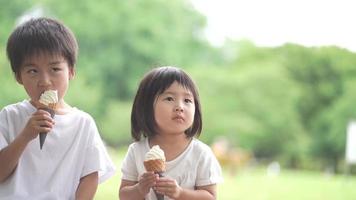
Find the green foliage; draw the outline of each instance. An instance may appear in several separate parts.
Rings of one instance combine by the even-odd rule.
[[[297,102],[297,110],[301,123],[310,135],[311,143],[310,149],[315,158],[323,161],[337,170],[339,161],[344,157],[346,127],[349,121],[354,118],[356,113],[352,110],[355,100],[355,96],[352,91],[352,87],[355,83],[355,76],[349,73],[355,72],[354,67],[356,63],[355,55],[347,51],[333,47],[315,48],[306,49],[306,48],[294,45],[287,45],[280,49],[285,55],[285,62],[290,76],[295,82],[297,87],[299,87],[301,92]]]
[[[100,117],[104,116],[107,106],[104,100],[103,96],[103,92],[99,85],[88,84],[89,80],[83,75],[77,74],[75,78],[69,82],[69,87],[65,99],[69,104],[87,112],[96,117]]]
[[[6,42],[8,37],[14,26],[18,21],[18,17],[22,15],[26,11],[33,5],[33,1],[31,0],[14,0],[10,1],[6,0],[0,0],[0,21],[1,27],[0,42],[0,46],[1,48],[5,47]]]
[[[349,121],[356,118],[354,87],[356,83],[356,57],[354,53],[335,47],[311,48],[290,44],[275,48],[261,48],[248,41],[228,41],[223,48],[212,48],[202,36],[205,20],[190,4],[183,0],[160,0],[144,1],[140,0],[122,1],[109,0],[101,2],[81,0],[73,1],[36,0],[28,1],[17,0],[9,1],[0,0],[0,22],[2,26],[0,37],[0,107],[28,98],[21,85],[15,81],[6,58],[5,48],[7,37],[23,14],[33,11],[43,11],[45,16],[52,16],[59,19],[72,29],[78,39],[80,50],[77,67],[77,77],[71,81],[66,99],[70,104],[91,114],[97,122],[102,137],[112,146],[121,146],[131,142],[130,129],[130,115],[133,95],[143,74],[155,65],[173,65],[181,67],[191,74],[199,88],[203,112],[203,131],[200,139],[209,144],[221,137],[227,138],[231,145],[252,152],[258,159],[279,160],[288,167],[305,167],[314,169],[322,166],[333,165],[336,170],[342,164],[344,155],[346,127]]]
[[[193,10],[191,6],[184,1],[180,0],[165,1],[161,0],[145,1],[140,0],[122,1],[110,0],[101,2],[82,0],[73,1],[69,0],[64,0],[59,3],[53,0],[45,0],[42,5],[48,13],[64,21],[74,32],[78,38],[80,46],[80,57],[78,66],[86,68],[85,72],[93,81],[102,83],[106,97],[115,98],[126,100],[132,97],[135,90],[135,85],[144,72],[156,65],[187,65],[202,59],[209,49],[206,41],[200,37],[205,21],[203,17]]]
[[[203,112],[203,117],[205,124],[202,139],[209,143],[218,137],[225,136],[235,145],[253,151],[256,156],[272,158],[283,153],[287,148],[292,138],[296,139],[302,130],[291,103],[294,100],[296,91],[292,83],[287,77],[286,72],[276,63],[270,62],[266,62],[262,65],[258,62],[251,62],[244,66],[237,66],[233,68],[205,69],[203,74],[201,69],[195,69],[192,73],[200,89]],[[204,136],[206,132],[210,136]]]
[[[99,124],[99,128],[102,134],[102,136],[109,145],[114,146],[119,146],[126,145],[132,142],[131,135],[131,112],[132,102],[119,102],[115,101],[111,102],[107,105],[107,111],[105,117],[101,118],[98,122]]]

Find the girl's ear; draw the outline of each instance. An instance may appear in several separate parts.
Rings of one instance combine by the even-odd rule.
[[[76,72],[74,67],[70,67],[69,70],[69,80],[72,80],[75,76]]]
[[[17,82],[22,85],[23,84],[21,76],[19,73],[16,73],[15,76]]]

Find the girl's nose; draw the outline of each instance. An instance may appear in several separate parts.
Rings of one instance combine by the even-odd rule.
[[[175,111],[178,112],[183,112],[183,110],[182,106],[178,105],[177,107],[176,105]]]

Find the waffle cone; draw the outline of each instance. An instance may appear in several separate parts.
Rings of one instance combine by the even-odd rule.
[[[156,159],[154,160],[150,160],[144,161],[144,165],[147,171],[160,172],[164,172],[165,170],[165,161],[164,161],[160,159]]]
[[[39,105],[38,109],[41,109],[46,111],[49,112],[52,118],[54,117],[56,108],[57,107],[57,103],[51,103],[47,106],[42,104]],[[41,132],[40,134],[39,132],[40,148],[41,150],[42,148],[44,143],[47,135],[47,133]]]
[[[52,110],[54,110],[55,111],[57,107],[57,103],[50,103],[47,105],[45,105],[41,103],[38,104],[38,109],[49,110],[47,109]]]
[[[49,109],[56,110],[57,106],[57,103],[50,103],[48,106]]]

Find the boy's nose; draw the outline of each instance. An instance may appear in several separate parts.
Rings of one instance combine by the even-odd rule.
[[[44,87],[46,87],[50,85],[51,83],[49,76],[45,74],[42,74],[39,81],[39,86]]]

